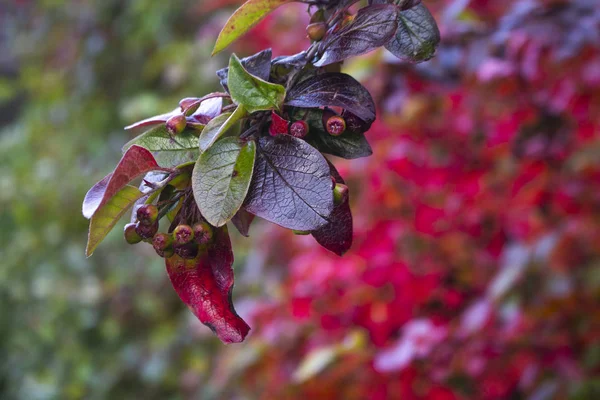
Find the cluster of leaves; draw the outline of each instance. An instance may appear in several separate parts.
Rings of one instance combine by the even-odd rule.
[[[353,15],[348,11],[355,1],[333,1],[308,5],[313,14],[307,32],[313,43],[306,51],[290,56],[272,58],[271,50],[264,50],[243,60],[232,54],[228,67],[216,72],[225,92],[212,93],[200,98],[184,98],[172,112],[141,121],[125,129],[146,130],[123,147],[124,155],[115,170],[91,188],[83,201],[83,215],[91,220],[87,249],[88,257],[128,209],[133,207],[132,220],[140,240],[150,241],[160,235],[161,241],[152,241],[158,254],[166,258],[167,272],[176,291],[197,317],[227,343],[243,341],[250,328],[236,313],[231,302],[233,283],[233,257],[226,223],[231,222],[246,237],[253,218],[257,216],[300,234],[311,234],[320,245],[341,256],[351,247],[353,233],[348,191],[340,174],[322,153],[349,159],[370,155],[372,151],[364,135],[375,120],[375,104],[368,90],[349,75],[340,72],[340,62],[383,46],[401,59],[417,62],[431,58],[439,39],[439,31],[427,8],[418,1],[374,2],[360,9]],[[232,15],[217,40],[215,52],[222,50],[282,2],[249,0]],[[209,224],[213,236],[210,243],[193,244],[174,241],[174,250],[164,244],[180,227]],[[146,225],[138,211],[142,205],[155,207],[158,218]],[[169,221],[166,233],[158,233],[159,222],[163,217]],[[129,184],[141,175],[144,179],[139,188]]]

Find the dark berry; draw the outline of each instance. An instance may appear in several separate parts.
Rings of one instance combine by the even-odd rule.
[[[354,133],[364,133],[368,129],[368,125],[362,120],[354,114],[347,111],[343,111],[342,116],[346,123],[347,131]]]
[[[291,124],[289,131],[290,135],[295,137],[298,138],[303,138],[307,135],[309,127],[306,121],[300,120]]]
[[[188,225],[181,224],[176,227],[173,232],[173,237],[175,246],[181,246],[190,243],[194,238],[194,232],[192,228]]]
[[[150,225],[154,224],[157,220],[159,211],[155,205],[151,204],[144,204],[138,208],[136,213],[138,221],[143,225]]]
[[[194,225],[193,230],[194,234],[195,242],[201,245],[207,244],[211,242],[213,237],[213,228],[206,222],[202,221]]]
[[[306,29],[309,38],[313,41],[320,41],[325,35],[327,31],[327,24],[323,22],[316,22],[308,25]]]
[[[159,227],[158,221],[157,221],[150,225],[141,224],[140,222],[136,223],[136,225],[135,229],[139,236],[140,236],[144,239],[149,239],[153,237],[157,232]]]
[[[171,247],[173,242],[173,239],[171,235],[163,233],[157,233],[153,238],[152,243],[154,248],[158,251],[158,250],[163,251]]]
[[[175,253],[174,249],[171,247],[168,248],[164,250],[159,250],[155,248],[156,253],[161,257],[165,258],[169,258],[173,256]]]
[[[195,243],[188,243],[184,245],[176,246],[174,249],[175,254],[179,255],[181,257],[187,259],[191,259],[195,258],[198,254],[198,245]]]
[[[136,224],[134,223],[130,223],[126,225],[125,224],[124,232],[124,236],[126,241],[130,244],[134,244],[139,243],[142,239],[142,238],[136,231]]]
[[[181,114],[170,117],[165,124],[167,130],[170,135],[174,136],[180,133],[186,128],[187,122],[185,115]]]
[[[345,184],[341,184],[337,183],[333,190],[334,202],[337,205],[344,203],[348,198],[348,188]]]
[[[326,125],[326,129],[329,134],[333,136],[338,136],[344,133],[346,129],[346,123],[344,119],[340,116],[332,116],[327,120]]]

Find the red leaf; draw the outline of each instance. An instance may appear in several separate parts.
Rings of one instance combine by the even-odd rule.
[[[288,134],[288,128],[290,123],[291,122],[283,118],[273,111],[272,111],[271,115],[272,117],[272,121],[269,130],[270,135],[273,136],[284,134]]]
[[[312,232],[312,235],[319,244],[337,255],[341,256],[351,248],[353,239],[353,223],[352,216],[349,204],[349,195],[344,202],[336,206],[329,217],[330,222],[319,229]],[[344,180],[332,164],[328,161],[330,168],[330,173],[337,183],[345,184]]]
[[[185,260],[176,255],[166,260],[167,271],[174,288],[181,299],[201,322],[206,325],[225,343],[237,343],[243,341],[250,329],[244,320],[235,312],[231,298],[234,280],[232,267],[233,261],[233,256],[231,244],[226,226],[215,228],[215,236],[214,241],[206,254],[197,259],[191,260]]]
[[[166,170],[158,165],[150,151],[137,145],[133,145],[125,153],[114,171],[93,186],[87,193],[84,199],[82,210],[83,215],[87,218],[91,218],[96,211],[121,189],[131,181],[140,175],[155,170]]]

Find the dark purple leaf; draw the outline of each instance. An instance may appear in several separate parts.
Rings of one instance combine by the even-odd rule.
[[[176,255],[166,260],[166,266],[169,277],[175,290],[181,299],[201,322],[206,325],[225,343],[237,343],[243,341],[250,329],[246,322],[235,312],[232,301],[232,294],[234,279],[232,266],[233,262],[233,256],[231,244],[226,226],[219,228],[215,228],[215,237],[213,242],[206,253],[193,260],[185,260]]]
[[[114,171],[108,175],[96,184],[89,190],[84,199],[82,210],[83,215],[87,218],[91,218],[96,211],[113,196],[133,179],[150,171],[163,170],[156,162],[151,152],[144,148],[133,144],[125,153]]]
[[[269,79],[271,68],[271,63],[272,53],[271,49],[267,49],[253,55],[241,59],[240,61],[242,65],[247,72],[265,81],[269,81]],[[228,79],[229,67],[225,67],[217,71],[216,73],[220,80],[220,83],[225,90],[229,92],[228,83]]]
[[[349,196],[344,202],[336,206],[330,216],[330,222],[317,230],[312,232],[313,236],[318,243],[325,248],[340,256],[341,256],[352,247],[353,233],[353,223],[351,211],[349,204]],[[331,176],[335,179],[336,183],[344,184],[345,182],[336,169],[329,161],[329,164]]]
[[[249,229],[251,224],[254,219],[254,215],[248,212],[242,207],[234,216],[231,221],[236,228],[242,236],[249,237]]]
[[[418,5],[421,4],[421,0],[369,0],[369,4],[392,4],[396,5],[399,9],[403,11],[409,9]]]
[[[359,10],[355,17],[351,22],[335,32],[330,32],[320,44],[321,58],[313,65],[320,67],[344,60],[350,57],[360,55],[366,53],[386,44],[394,35],[398,26],[398,17],[399,9],[395,5],[387,4],[379,4],[365,7]]]
[[[281,135],[274,137],[263,137],[258,141],[256,162],[253,179],[244,206],[248,212],[289,229],[309,231],[317,229],[326,224],[333,209],[333,196],[329,168],[324,157],[315,149],[302,140],[288,135]]]
[[[375,104],[370,94],[365,87],[349,75],[342,73],[326,73],[306,79],[291,89],[288,93],[285,104],[290,106],[307,108],[330,107],[341,107],[351,112],[369,124],[375,120]]]
[[[405,11],[400,12],[400,19],[398,25],[398,29],[395,36],[385,47],[398,58],[404,61],[413,62],[422,62],[431,59],[435,53],[436,48],[440,41],[440,33],[435,20],[427,8],[422,3]]]

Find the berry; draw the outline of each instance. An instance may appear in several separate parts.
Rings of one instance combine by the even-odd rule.
[[[136,231],[136,224],[134,223],[130,223],[126,225],[125,224],[124,232],[124,236],[126,241],[130,244],[134,244],[139,243],[142,239],[142,238]]]
[[[170,135],[174,136],[182,132],[186,128],[187,122],[185,115],[181,114],[173,116],[168,119],[165,124],[167,130]]]
[[[191,242],[194,238],[194,232],[192,228],[188,225],[178,225],[173,232],[174,246],[182,246],[187,244]]]
[[[170,248],[173,242],[173,240],[172,236],[164,233],[157,233],[153,238],[152,242],[154,249],[158,251],[162,251],[166,250]]]
[[[292,123],[289,130],[289,134],[297,138],[303,138],[307,135],[309,127],[306,121],[300,120],[293,123]]]
[[[308,25],[306,29],[309,38],[313,41],[320,41],[325,35],[327,31],[327,24],[323,22],[316,22]]]
[[[346,129],[346,123],[344,119],[340,116],[334,115],[327,120],[326,125],[326,129],[329,134],[333,136],[338,136],[344,133]]]
[[[175,247],[174,249],[174,253],[185,259],[192,259],[196,257],[197,257],[199,248],[197,244],[195,243],[187,243],[187,244]]]
[[[168,248],[164,250],[159,250],[155,248],[156,253],[161,257],[165,258],[169,258],[173,256],[175,253],[174,249],[171,247]]]
[[[146,225],[139,222],[137,223],[136,224],[135,230],[139,236],[140,236],[144,239],[149,239],[153,237],[157,232],[159,227],[158,221],[157,221],[150,225]]]
[[[348,187],[344,184],[336,184],[336,185],[333,190],[334,202],[337,205],[341,204],[347,201],[348,199]]]
[[[194,225],[193,230],[195,242],[201,245],[207,244],[211,242],[213,237],[213,230],[211,226],[206,222],[202,221]]]
[[[138,208],[136,214],[138,220],[140,224],[149,226],[153,224],[157,221],[159,212],[157,207],[152,204],[144,204]]]

